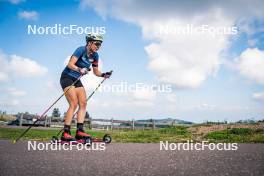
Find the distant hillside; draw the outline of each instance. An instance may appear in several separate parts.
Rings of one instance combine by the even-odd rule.
[[[154,119],[155,121],[155,123],[160,124],[166,124],[171,125],[172,123],[179,124],[193,124],[193,122],[181,120],[179,119],[166,118],[164,119]],[[149,119],[145,120],[137,120],[137,122],[148,122],[152,121],[152,119]]]

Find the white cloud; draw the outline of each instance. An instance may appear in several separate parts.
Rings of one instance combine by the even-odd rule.
[[[241,74],[247,78],[260,84],[264,84],[264,51],[262,51],[257,48],[252,48],[254,49],[249,48],[244,51],[241,54],[237,60],[237,67]]]
[[[148,107],[153,106],[155,105],[155,101],[157,97],[157,93],[158,92],[147,89],[142,89],[144,88],[136,90],[135,91],[130,93],[126,93],[122,94],[122,98],[116,100],[116,103],[113,105],[118,105],[120,106],[132,108],[133,107]]]
[[[54,91],[58,89],[58,86],[57,85],[54,81],[50,80],[46,82],[45,85],[46,89],[49,91]]]
[[[197,108],[199,110],[215,110],[216,108],[216,106],[214,105],[210,105],[206,103],[202,103],[198,105],[194,108]]]
[[[166,83],[170,83],[180,87],[194,88],[199,86],[210,76],[214,75],[217,71],[221,63],[221,53],[228,45],[228,35],[210,36],[208,33],[204,34],[186,34],[176,35],[172,33],[161,35],[156,32],[158,29],[157,24],[164,26],[168,26],[172,28],[177,26],[181,27],[188,26],[189,23],[195,27],[198,27],[204,25],[208,25],[215,28],[223,26],[228,27],[232,27],[233,21],[229,19],[228,21],[222,11],[213,10],[209,11],[205,11],[202,15],[190,17],[184,21],[176,16],[160,20],[148,20],[141,23],[144,37],[156,41],[145,47],[150,59],[149,68],[155,72],[159,80]]]
[[[223,2],[207,1],[185,2],[181,1],[133,1],[125,0],[121,2],[114,0],[108,8],[97,8],[104,7],[102,3],[108,4],[104,1],[82,0],[80,4],[92,7],[104,18],[107,15],[114,18],[133,23],[141,27],[144,38],[153,41],[145,49],[149,57],[149,67],[155,74],[160,81],[173,84],[179,87],[183,87],[192,88],[197,87],[203,83],[207,78],[216,74],[222,62],[221,57],[221,52],[230,46],[228,40],[229,36],[225,35],[220,35],[215,37],[211,37],[207,35],[179,35],[169,34],[159,35],[158,33],[160,26],[172,26],[183,27],[191,23],[195,28],[205,24],[211,27],[233,27],[236,23],[238,19],[246,16],[253,17],[263,17],[263,12],[261,6],[264,2],[256,0],[252,2],[242,1],[238,7],[236,1]]]
[[[67,66],[70,60],[71,56],[67,56],[63,63],[63,66]]]
[[[0,49],[0,64],[2,68],[1,67],[0,74],[0,82],[4,82],[8,80],[8,66],[7,57]]]
[[[5,100],[1,100],[0,102],[0,105],[6,107],[11,107],[19,105],[20,102],[18,100],[14,99],[9,99]]]
[[[1,50],[0,53],[0,63],[2,67],[0,71],[0,82],[2,82],[7,81],[10,77],[14,76],[19,77],[32,77],[41,76],[45,75],[48,71],[49,70],[45,67],[40,65],[35,61],[31,59],[22,57],[17,55],[10,55],[12,56],[5,55]]]
[[[254,93],[253,93],[252,97],[253,99],[263,101],[264,99],[264,92],[256,92]]]
[[[101,79],[94,75],[92,71],[91,71],[86,75],[84,75],[81,79],[83,85],[86,90],[94,90],[98,85],[100,83]]]
[[[0,82],[4,82],[8,80],[8,75],[6,73],[0,72]]]
[[[132,92],[121,92],[117,94],[116,92],[108,92],[104,95],[108,94],[107,98],[111,97],[112,98],[108,99],[111,103],[107,103],[105,99],[100,101],[92,98],[90,102],[93,106],[100,107],[102,106],[111,108],[112,109],[118,108],[116,109],[123,108],[129,108],[129,109],[134,107],[135,108],[140,109],[144,107],[147,107],[154,106],[157,95],[156,91],[152,91],[148,89],[142,89],[144,88],[140,89],[139,89]]]
[[[169,35],[165,36],[158,37],[161,42],[157,43],[153,43],[146,47],[145,48],[149,56],[150,60],[149,64],[149,68],[155,72],[159,80],[166,83],[170,83],[175,85],[179,87],[198,87],[209,76],[214,74],[218,69],[221,62],[219,55],[222,50],[228,43],[225,37],[218,39],[211,38],[207,38],[203,35],[197,36],[174,36]],[[168,41],[173,39],[173,42]],[[203,44],[198,44],[202,41]]]
[[[39,16],[39,14],[35,11],[23,11],[18,13],[18,17],[21,19],[32,20],[37,20]]]
[[[172,103],[176,103],[177,101],[177,94],[175,93],[171,93],[167,95],[166,96],[166,100]]]
[[[113,101],[112,99],[111,103],[107,102],[106,102],[103,100],[97,101],[99,100],[95,100],[92,98],[90,102],[91,105],[99,108],[104,107],[112,108],[110,109],[112,110],[116,108],[118,109],[123,108],[130,108],[128,109],[138,108],[137,110],[141,108],[149,107],[154,106],[154,102],[152,101],[147,100],[143,100],[135,99],[134,96],[128,96],[128,95],[124,97],[126,99],[116,99]]]
[[[103,19],[106,19],[107,15],[107,1],[102,1],[86,0],[81,0],[80,2],[80,6],[82,10],[86,9],[86,7],[93,6],[95,9],[100,15],[101,17],[102,15]]]
[[[49,70],[45,67],[40,65],[35,61],[28,58],[26,58],[19,56],[15,55],[12,55],[10,56],[11,60],[9,64],[10,68],[10,69],[16,76],[23,77],[28,77],[41,76],[45,75],[48,71]]]
[[[131,101],[130,108],[132,104],[132,106],[143,107],[149,107],[154,106],[154,102],[148,101],[133,101],[132,103]]]
[[[189,7],[187,4],[180,2],[173,3],[173,2],[162,3],[146,1],[147,2],[127,1],[122,1],[120,4],[113,0],[113,5],[109,9],[101,8],[95,8],[98,6],[103,6],[94,1],[88,0],[90,1],[82,1],[83,4],[94,6],[96,11],[101,15],[109,14],[115,18],[134,23],[141,27],[144,38],[154,41],[145,48],[150,60],[149,63],[149,68],[154,71],[158,79],[163,82],[173,84],[180,87],[197,87],[210,76],[216,73],[221,63],[220,58],[221,51],[228,46],[228,36],[224,35],[213,37],[208,37],[208,35],[176,35],[172,33],[161,35],[158,33],[160,26],[183,27],[191,24],[197,27],[203,25],[208,25],[212,27],[219,27],[223,26],[228,27],[232,27],[235,21],[235,18],[228,18],[222,10],[221,8],[213,8],[211,2],[208,6],[208,10],[202,6],[206,4],[193,3],[199,7]],[[195,15],[188,15],[188,11],[193,12]],[[183,7],[185,7],[186,12],[182,11]],[[158,13],[153,13],[153,11],[158,11]],[[203,10],[199,10],[200,6]]]
[[[11,87],[7,89],[7,93],[10,95],[15,97],[22,96],[26,95],[26,92],[22,90],[20,90],[14,87]]]
[[[137,100],[147,101],[151,101],[155,100],[156,96],[156,91],[151,91],[147,89],[142,89],[135,91],[133,94],[134,98]]]

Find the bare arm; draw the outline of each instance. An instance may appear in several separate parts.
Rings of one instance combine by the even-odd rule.
[[[93,67],[93,72],[96,76],[101,77],[102,75],[101,71],[97,68],[99,67]]]
[[[78,59],[76,56],[71,56],[70,61],[68,63],[67,67],[75,71],[79,72],[79,67],[78,67],[75,65]]]

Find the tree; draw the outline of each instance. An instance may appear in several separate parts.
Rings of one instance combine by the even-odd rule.
[[[87,124],[89,130],[90,129],[92,128],[91,123],[91,118],[88,112],[89,111],[86,111],[85,118],[85,124]]]
[[[54,108],[52,113],[52,117],[55,118],[59,118],[61,114],[60,113],[59,108]]]
[[[88,110],[87,112],[86,110],[85,119],[89,119],[90,117],[90,116],[88,112]]]

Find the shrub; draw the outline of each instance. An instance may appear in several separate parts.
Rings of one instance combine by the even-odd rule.
[[[246,128],[233,128],[230,130],[229,131],[230,134],[241,135],[247,135],[252,133],[252,129]]]
[[[170,134],[181,135],[185,135],[187,132],[187,128],[183,126],[177,126],[173,127],[170,127],[162,129],[160,129],[160,133],[165,134]]]

